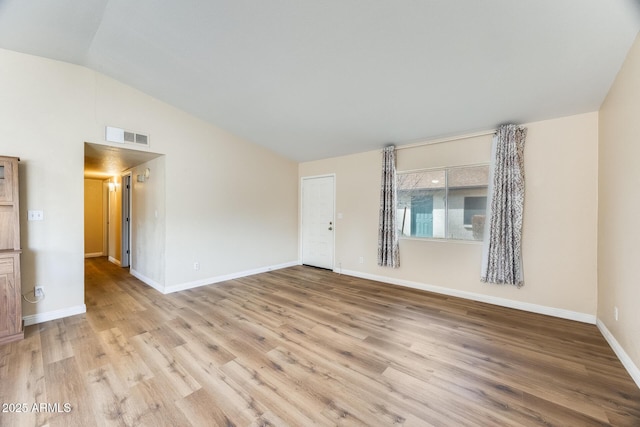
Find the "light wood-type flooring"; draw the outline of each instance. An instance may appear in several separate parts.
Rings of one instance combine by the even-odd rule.
[[[163,296],[102,258],[86,261],[86,314],[27,327],[25,340],[0,347],[0,401],[7,410],[23,404],[27,413],[0,412],[0,426],[274,426],[347,425],[374,426],[398,425],[413,426],[640,426],[640,392],[595,326],[359,279],[303,266],[284,269]]]

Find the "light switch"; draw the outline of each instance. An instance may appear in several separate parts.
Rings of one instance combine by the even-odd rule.
[[[29,210],[28,213],[28,220],[31,221],[43,221],[44,219],[44,215],[42,210]]]

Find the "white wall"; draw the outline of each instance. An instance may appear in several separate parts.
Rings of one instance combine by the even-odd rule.
[[[640,311],[638,307],[640,300],[640,276],[638,268],[640,257],[640,230],[638,226],[640,210],[640,168],[637,163],[640,158],[640,37],[639,35],[600,110],[599,177],[599,215],[598,254],[599,258],[598,281],[598,319],[605,325],[619,345],[619,356],[623,351],[629,359],[626,364],[640,387]],[[619,313],[618,321],[614,316],[614,307],[618,307]]]
[[[596,312],[597,146],[597,112],[528,124],[528,134],[525,151],[526,172],[526,191],[523,252],[525,273],[525,286],[519,290],[513,286],[488,285],[480,282],[481,243],[404,239],[400,243],[401,268],[394,269],[378,267],[376,262],[381,152],[375,151],[299,164],[299,177],[336,173],[336,212],[344,215],[336,224],[336,268],[354,274],[388,281],[441,287],[444,292],[482,298],[567,317],[594,322]],[[487,136],[448,143],[398,151],[397,170],[406,170],[489,162],[491,137]],[[364,265],[357,262],[360,256],[364,257]]]
[[[105,76],[82,67],[0,49],[0,153],[20,157],[23,263],[23,291],[28,291],[37,283],[45,286],[47,297],[40,305],[24,305],[25,315],[71,311],[82,308],[84,303],[84,251],[83,224],[83,188],[84,142],[104,143],[104,126],[109,125],[149,133],[152,151],[165,155],[166,180],[165,191],[165,265],[148,264],[149,276],[164,280],[163,286],[178,285],[195,281],[206,282],[212,278],[297,261],[297,164],[239,138]],[[26,222],[27,209],[44,210],[45,220],[41,222]],[[201,270],[193,271],[194,260],[201,262]]]

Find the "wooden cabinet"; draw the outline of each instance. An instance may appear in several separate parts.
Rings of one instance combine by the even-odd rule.
[[[10,157],[0,157],[0,345],[12,341],[22,339],[24,335],[23,330],[21,300],[20,259],[21,247],[20,243],[19,202],[18,158]]]
[[[0,254],[0,344],[24,338],[23,337],[21,299],[20,272],[20,256],[19,252],[11,253],[3,250]]]

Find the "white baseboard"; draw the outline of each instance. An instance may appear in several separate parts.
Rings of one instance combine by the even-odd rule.
[[[281,269],[294,266],[299,265],[299,261],[295,260],[290,262],[243,271],[199,280],[165,287],[163,294],[166,294],[212,284],[235,279],[275,270]]]
[[[92,258],[105,256],[106,255],[102,252],[96,252],[94,253],[85,253],[85,258]]]
[[[117,265],[117,266],[121,266],[121,262],[113,257],[109,255],[108,260],[111,262]]]
[[[392,278],[354,271],[348,270],[334,270],[335,272],[351,276],[422,290],[472,300],[525,311],[592,324],[596,324],[596,316],[584,313],[577,312],[513,300],[470,292],[405,280]]]
[[[164,286],[150,278],[144,275],[133,268],[130,268],[130,274],[132,275],[144,283],[162,293],[166,293],[164,291]]]
[[[28,326],[62,318],[76,315],[86,313],[86,304],[75,306],[63,309],[23,316],[24,324],[26,326]]]
[[[614,352],[637,385],[640,389],[640,368],[636,365],[606,326],[601,319],[597,319],[597,326],[600,331]]]

